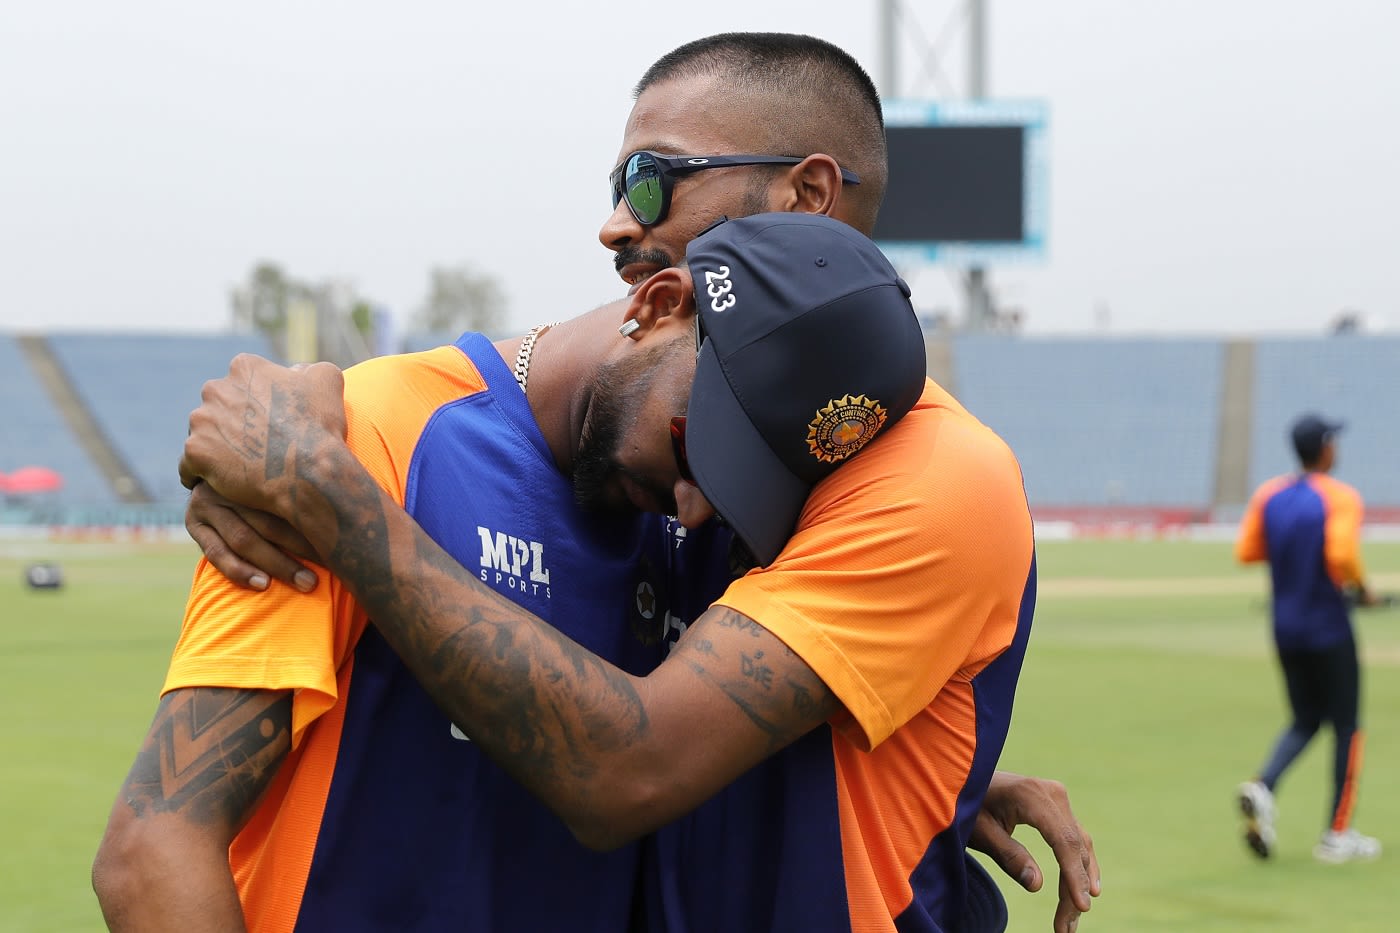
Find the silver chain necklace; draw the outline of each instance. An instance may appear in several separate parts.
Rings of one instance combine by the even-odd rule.
[[[528,331],[521,343],[516,357],[514,372],[515,378],[522,391],[526,390],[532,354],[536,341],[544,331],[560,323],[558,321],[537,325]]]

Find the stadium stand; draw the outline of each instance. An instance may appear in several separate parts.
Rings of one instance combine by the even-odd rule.
[[[1289,424],[1304,411],[1317,411],[1348,423],[1340,441],[1336,476],[1358,487],[1370,508],[1400,506],[1400,369],[1400,337],[1377,335],[1341,335],[1327,338],[1259,339],[1255,342],[1254,415],[1252,421],[1250,483],[1252,488],[1269,477],[1294,470],[1296,462],[1288,437]]]
[[[1248,492],[1266,478],[1295,468],[1286,429],[1296,415],[1310,408],[1348,421],[1338,475],[1362,490],[1371,519],[1400,524],[1400,433],[1395,426],[1400,387],[1400,337],[1382,335],[1239,339],[1060,337],[979,334],[931,335],[930,369],[973,413],[1005,437],[1022,461],[1030,503],[1039,520],[1155,526],[1236,521]],[[45,496],[58,506],[82,506],[100,522],[145,521],[177,521],[184,496],[173,467],[203,381],[224,372],[232,355],[246,351],[279,358],[267,341],[256,335],[86,334],[0,338],[0,471],[34,465],[52,467],[67,478],[63,491]],[[142,497],[119,496],[91,434],[99,434],[126,474],[140,481]],[[455,334],[405,338],[402,349],[411,352],[453,341]],[[71,425],[94,427],[75,436]]]
[[[959,398],[970,411],[1005,438],[1021,460],[1031,507],[1134,507],[1208,509],[1212,499],[1224,349],[1223,341],[1203,339],[1032,338],[1013,336],[961,335],[953,338],[953,369]]]
[[[56,470],[64,479],[64,487],[56,493],[36,494],[35,499],[72,501],[101,505],[116,502],[115,494],[67,426],[61,414],[29,365],[16,339],[0,333],[0,470],[8,474],[24,466],[41,466]]]
[[[231,358],[242,351],[277,358],[265,338],[252,335],[198,335],[65,333],[49,335],[48,344],[76,391],[154,502],[183,500],[175,465],[187,430],[189,412],[198,404],[201,387],[208,378],[224,374]]]

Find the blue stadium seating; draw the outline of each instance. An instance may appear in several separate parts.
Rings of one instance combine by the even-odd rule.
[[[1033,337],[959,334],[951,339],[954,390],[962,403],[1005,438],[1021,459],[1030,503],[1036,508],[1210,509],[1214,492],[1225,347],[1223,339]],[[1365,336],[1256,339],[1249,477],[1251,488],[1266,478],[1295,468],[1286,429],[1300,411],[1314,410],[1347,420],[1337,475],[1359,487],[1369,504],[1400,507],[1400,435],[1394,417],[1400,395],[1400,337]],[[257,336],[186,336],[139,334],[54,334],[48,343],[108,436],[158,503],[182,501],[175,465],[202,382],[225,372],[230,357],[244,350],[274,357],[268,342]],[[0,471],[32,464],[54,467],[67,477],[64,503],[102,506],[117,502],[31,372],[13,337],[0,336]],[[456,338],[435,334],[405,348],[424,349]],[[1218,515],[1240,506],[1226,502]]]
[[[35,378],[33,371],[13,337],[0,333],[0,470],[8,474],[23,466],[40,466],[54,469],[64,477],[65,486],[58,494],[39,494],[25,500],[61,498],[65,501],[100,505],[116,502],[116,497],[69,429],[44,388]]]
[[[88,334],[66,333],[50,335],[49,345],[86,404],[147,491],[157,502],[182,498],[176,467],[187,431],[189,412],[198,405],[203,382],[226,373],[230,358],[244,351],[275,358],[275,354],[264,337],[249,335]]]
[[[1288,427],[1299,414],[1310,410],[1348,422],[1338,444],[1338,464],[1333,474],[1357,487],[1368,504],[1400,505],[1400,381],[1400,338],[1380,335],[1341,335],[1327,338],[1259,339],[1255,345],[1254,419],[1252,429],[1251,488],[1269,477],[1297,469]]]
[[[1224,358],[1223,341],[1202,339],[1073,339],[966,335],[953,338],[953,365],[956,394],[974,415],[998,432],[1019,456],[1031,506],[1131,506],[1207,508],[1212,500]]]

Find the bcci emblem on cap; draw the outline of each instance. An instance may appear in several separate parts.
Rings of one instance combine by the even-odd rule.
[[[817,411],[816,416],[809,425],[807,441],[810,452],[817,460],[828,463],[838,462],[857,452],[876,435],[887,419],[886,409],[876,400],[868,399],[863,395],[852,396],[848,394],[839,399],[834,399]]]
[[[699,344],[687,415],[688,465],[703,495],[763,567],[775,560],[794,531],[811,488],[896,424],[918,401],[928,382],[924,338],[905,283],[875,243],[845,223],[824,216],[791,212],[757,215],[719,223],[690,242],[686,255],[693,282],[712,284],[725,299],[740,296],[722,309],[702,300],[697,303]],[[723,283],[713,282],[714,270],[724,270]]]

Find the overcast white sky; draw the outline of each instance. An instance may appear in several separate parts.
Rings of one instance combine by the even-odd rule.
[[[423,299],[430,265],[469,262],[502,281],[515,329],[577,311],[622,293],[596,233],[609,208],[605,175],[615,160],[634,82],[657,56],[694,37],[735,29],[806,31],[843,45],[881,79],[877,0],[708,0],[703,4],[548,2],[298,2],[259,0],[217,5],[160,0],[59,0],[5,4],[0,13],[0,332],[64,329],[223,330],[228,324],[227,292],[260,259],[276,260],[298,279],[342,278],[404,315]],[[1046,100],[1049,110],[1049,250],[1044,260],[991,269],[1002,302],[1022,308],[1033,332],[1319,332],[1342,307],[1360,309],[1373,329],[1399,328],[1400,110],[1400,6],[1381,0],[989,0],[990,96]],[[965,92],[960,1],[901,2],[900,94],[937,98]],[[947,269],[907,269],[921,307],[949,307],[961,300]],[[945,70],[942,82],[927,77],[930,61]]]

